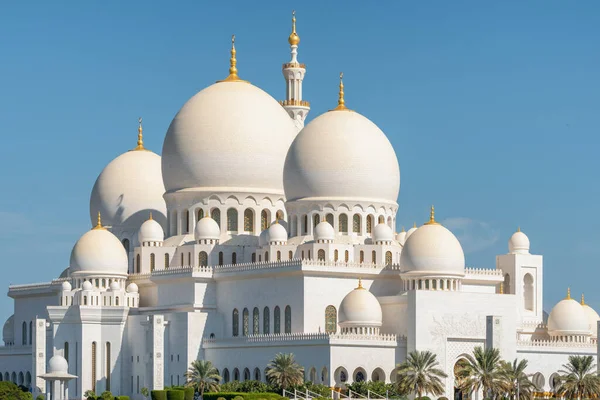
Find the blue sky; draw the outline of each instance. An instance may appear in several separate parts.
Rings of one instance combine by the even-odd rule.
[[[600,310],[600,293],[597,289],[600,247],[598,206],[600,202],[598,139],[600,132],[600,3],[592,0],[572,2],[546,0],[487,2],[474,1],[304,2],[158,2],[117,0],[102,2],[5,2],[0,5],[0,127],[4,144],[0,148],[0,163],[3,194],[0,198],[0,246],[4,288],[9,283],[41,282],[55,278],[68,264],[72,244],[89,228],[88,199],[95,179],[107,162],[135,145],[138,116],[143,116],[146,146],[159,153],[169,123],[182,104],[196,92],[227,75],[230,35],[236,33],[239,75],[281,100],[285,91],[280,65],[289,60],[290,11],[296,7],[300,40],[299,59],[309,66],[303,90],[312,107],[309,120],[336,105],[338,73],[343,70],[347,105],[373,120],[388,135],[396,151],[401,169],[398,226],[427,221],[429,204],[436,204],[436,216],[454,229],[464,245],[469,266],[495,268],[495,255],[506,252],[507,240],[519,225],[530,237],[533,253],[544,254],[544,295],[546,311],[564,296],[569,285],[576,296],[585,291],[587,303]],[[12,314],[12,300],[0,297],[0,319]]]

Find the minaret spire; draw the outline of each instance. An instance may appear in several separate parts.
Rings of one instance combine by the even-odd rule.
[[[230,62],[229,75],[225,79],[217,82],[248,82],[239,78],[238,74],[237,65],[236,53],[235,42],[235,35],[232,35],[231,42],[231,46],[230,55],[231,53]]]
[[[345,105],[343,77],[343,72],[340,72],[339,78],[340,80],[339,86],[338,103],[337,107],[332,110],[333,111],[349,111],[349,110]]]
[[[291,60],[287,63],[283,64],[282,70],[286,83],[286,99],[280,102],[289,115],[294,121],[299,131],[303,128],[306,117],[310,109],[310,104],[302,99],[302,84],[306,71],[306,65],[298,62],[297,58],[298,52],[298,46],[300,42],[300,38],[296,31],[296,22],[295,11],[292,11],[292,31],[288,38],[288,42],[291,50]]]
[[[142,117],[138,117],[138,134],[137,145],[133,150],[135,151],[146,150],[143,143],[143,132],[142,121]]]

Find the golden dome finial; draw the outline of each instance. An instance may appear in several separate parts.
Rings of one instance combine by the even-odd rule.
[[[149,220],[153,220],[152,212],[150,212],[149,215]]]
[[[402,228],[401,233],[406,232],[405,229],[405,228],[403,225]]]
[[[520,226],[518,226],[517,232],[521,232]]]
[[[137,146],[133,149],[136,151],[142,150],[146,150],[143,143],[143,132],[142,121],[142,117],[138,117],[138,135]]]
[[[416,222],[413,223],[413,228],[417,228]]]
[[[295,11],[296,10],[292,11],[292,31],[288,39],[289,44],[292,46],[297,46],[300,42],[300,37],[297,35],[296,30],[296,24]]]
[[[426,225],[439,225],[439,223],[435,221],[435,209],[433,205],[432,204],[430,211],[430,217],[429,221],[424,224]]]
[[[344,93],[343,74],[343,72],[340,72],[339,94],[337,107],[332,110],[333,111],[348,110],[348,109],[345,105]]]
[[[97,218],[97,222],[96,226],[92,228],[93,230],[104,229],[103,225],[102,227],[101,215],[100,211],[98,211]]]
[[[362,278],[359,277],[359,281],[357,289],[364,289],[362,285]]]
[[[584,295],[582,292],[581,299],[581,305],[585,305]]]
[[[235,35],[232,35],[231,42],[232,43],[230,52],[231,54],[230,62],[229,75],[225,79],[217,82],[247,82],[240,79],[238,75],[236,54],[235,43]]]
[[[210,218],[210,209],[208,209],[207,208],[205,217]]]
[[[571,294],[570,287],[568,287],[567,292],[566,300],[567,299],[571,299]]]

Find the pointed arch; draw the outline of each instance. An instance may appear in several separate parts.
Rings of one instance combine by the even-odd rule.
[[[334,218],[333,214],[329,213],[326,216],[326,222],[327,222],[332,226],[334,226]]]
[[[200,266],[208,266],[208,256],[207,252],[203,251],[202,250],[199,254],[199,262]]]
[[[281,329],[280,325],[281,321],[280,320],[281,316],[280,314],[280,310],[279,306],[276,306],[274,310],[274,332],[275,334],[279,334],[281,333]]]
[[[318,214],[314,214],[313,217],[313,228],[317,226],[320,223],[320,219]]]
[[[244,231],[247,232],[253,233],[254,231],[254,212],[251,208],[247,208],[244,212]]]
[[[319,249],[317,255],[317,259],[320,261],[325,261],[325,250],[321,249]]]
[[[361,231],[361,216],[358,214],[354,214],[353,219],[353,232],[356,233],[360,233]]]
[[[238,230],[238,211],[234,208],[229,208],[227,211],[227,231],[233,232],[237,232]]]
[[[236,337],[239,336],[239,313],[237,309],[234,309],[232,313],[232,336]]]
[[[270,334],[270,312],[269,307],[265,306],[263,310],[263,334],[267,335]]]
[[[285,333],[291,333],[292,329],[292,323],[291,308],[288,304],[285,309]]]
[[[268,223],[269,219],[268,212],[265,208],[261,212],[261,231],[263,231],[267,229],[268,227]]]
[[[337,329],[337,311],[335,307],[336,306],[330,305],[326,307],[325,312],[325,329],[326,333],[336,333]]]
[[[245,308],[243,309],[242,320],[242,332],[243,336],[248,336],[249,334],[249,312],[247,308]]]
[[[348,218],[347,214],[340,214],[338,220],[339,218],[339,232],[342,233],[348,233]]]
[[[371,232],[372,234],[373,224],[373,217],[372,215],[368,215],[366,221],[366,232],[370,234]]]

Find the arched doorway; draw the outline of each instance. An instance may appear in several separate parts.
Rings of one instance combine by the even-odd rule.
[[[462,384],[463,379],[465,379],[460,376],[460,372],[465,364],[469,362],[464,357],[460,357],[456,362],[453,369],[454,375],[454,400],[464,400],[469,399],[469,393],[463,392],[460,388]]]

